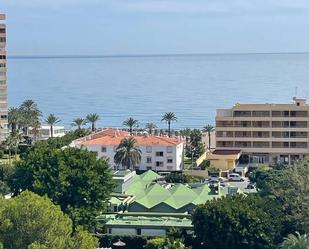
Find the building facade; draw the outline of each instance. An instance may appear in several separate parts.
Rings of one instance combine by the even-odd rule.
[[[288,104],[237,104],[229,109],[218,109],[216,117],[216,149],[221,150],[241,150],[242,154],[241,160],[246,163],[249,163],[253,165],[273,163],[281,163],[290,164],[298,159],[302,159],[309,155],[309,107],[305,99],[293,98],[294,103]]]
[[[0,141],[4,140],[8,134],[8,113],[7,92],[7,70],[6,39],[6,31],[5,16],[4,14],[0,14]]]
[[[39,129],[34,131],[32,127],[29,127],[29,136],[34,140],[46,140],[49,138],[51,138],[51,130],[49,125],[42,125]],[[61,137],[65,135],[65,130],[64,126],[53,126],[53,137]]]
[[[141,162],[137,165],[136,170],[147,170],[151,169],[157,171],[179,171],[183,169],[183,158],[184,142],[179,139],[155,136],[142,135],[140,136],[133,136],[141,152]],[[83,147],[96,153],[98,158],[107,158],[112,166],[116,169],[121,169],[120,166],[115,164],[114,159],[117,147],[124,138],[130,138],[129,134],[115,130],[112,133],[112,129],[108,129],[105,131],[100,131],[100,133],[96,134],[72,142],[72,146],[77,147]]]

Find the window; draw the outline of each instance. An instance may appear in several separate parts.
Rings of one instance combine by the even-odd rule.
[[[5,28],[1,28],[0,31],[0,33],[5,33],[6,32]]]
[[[171,146],[167,146],[167,153],[172,153],[173,152],[173,148]]]
[[[146,159],[146,163],[152,163],[152,158],[151,157],[147,157]]]
[[[157,167],[163,167],[163,162],[159,161],[157,161],[156,164]]]
[[[151,153],[152,151],[152,147],[150,146],[146,146],[146,151],[147,153]]]
[[[106,148],[105,146],[101,146],[101,152],[105,153],[107,149]]]
[[[173,163],[173,158],[169,157],[168,159],[167,157],[167,163],[170,163],[168,164]]]
[[[164,155],[165,154],[161,151],[162,152],[156,152],[156,156],[159,157],[163,157]]]
[[[0,42],[6,42],[6,38],[4,37],[0,37]]]

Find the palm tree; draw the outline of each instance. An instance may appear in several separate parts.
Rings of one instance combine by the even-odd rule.
[[[138,124],[138,120],[135,119],[131,117],[129,118],[123,122],[123,126],[125,126],[129,128],[129,131],[132,136],[132,134],[133,128],[137,126]]]
[[[27,100],[26,100],[21,104],[20,109],[21,110],[24,121],[24,129],[25,135],[28,135],[28,128],[33,125],[36,121],[38,121],[42,114],[37,105],[33,100],[29,99]]]
[[[162,120],[160,121],[164,121],[168,123],[168,134],[170,138],[171,136],[171,122],[176,121],[177,121],[177,117],[176,117],[175,113],[171,112],[167,112],[162,116]]]
[[[147,123],[145,126],[145,130],[146,128],[151,136],[153,131],[154,130],[157,128],[156,124],[152,123]]]
[[[307,234],[301,235],[299,234],[301,233],[296,232],[296,235],[290,234],[285,238],[283,243],[281,244],[280,248],[285,249],[309,249],[309,237]]]
[[[140,163],[141,159],[141,150],[140,150],[137,145],[137,141],[132,137],[128,137],[130,138],[124,138],[120,143],[116,150],[116,153],[114,157],[114,160],[117,165],[122,165],[123,168],[132,169],[138,164]]]
[[[89,114],[86,116],[86,120],[91,123],[91,131],[94,132],[96,130],[95,125],[95,124],[99,119],[99,115],[95,113],[91,113],[93,114]]]
[[[81,118],[77,118],[75,119],[74,119],[71,125],[74,126],[76,126],[78,130],[81,130],[81,127],[85,125],[86,125],[87,121],[85,119]]]
[[[35,141],[37,141],[38,137],[39,139],[41,125],[39,121],[35,123],[34,123],[32,127],[32,133],[34,142]]]
[[[16,131],[16,128],[17,130],[20,123],[22,118],[21,112],[22,111],[18,108],[13,107],[8,110],[8,121],[9,127],[10,127],[12,132]]]
[[[23,139],[22,134],[18,131],[20,130],[16,130],[16,131],[10,133],[9,135],[4,142],[8,150],[9,154],[9,160],[11,165],[11,153],[14,149],[15,155],[15,161],[17,158],[18,148],[20,143]]]
[[[214,129],[215,128],[211,125],[210,124],[206,125],[204,128],[203,126],[203,131],[206,132],[207,132],[209,141],[208,142],[208,148],[210,151],[211,147],[211,133]]]
[[[53,138],[53,128],[55,124],[60,122],[60,119],[53,114],[50,114],[45,121],[46,121],[46,123],[50,125],[51,138]]]

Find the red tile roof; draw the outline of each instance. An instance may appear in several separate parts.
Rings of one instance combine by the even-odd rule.
[[[182,143],[183,142],[175,138],[170,138],[154,136],[133,136],[136,140],[138,145],[177,145]],[[81,142],[82,145],[119,145],[122,139],[130,137],[129,135],[125,136],[107,136],[109,135]]]

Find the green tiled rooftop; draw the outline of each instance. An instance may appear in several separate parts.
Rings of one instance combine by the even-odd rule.
[[[159,228],[166,227],[176,227],[189,228],[193,228],[193,226],[190,218],[184,217],[170,217],[166,216],[162,217],[154,216],[130,216],[128,215],[124,216],[120,216],[116,215],[107,215],[105,219],[106,225],[107,226],[129,226],[137,227],[135,226],[142,227],[161,227]]]

